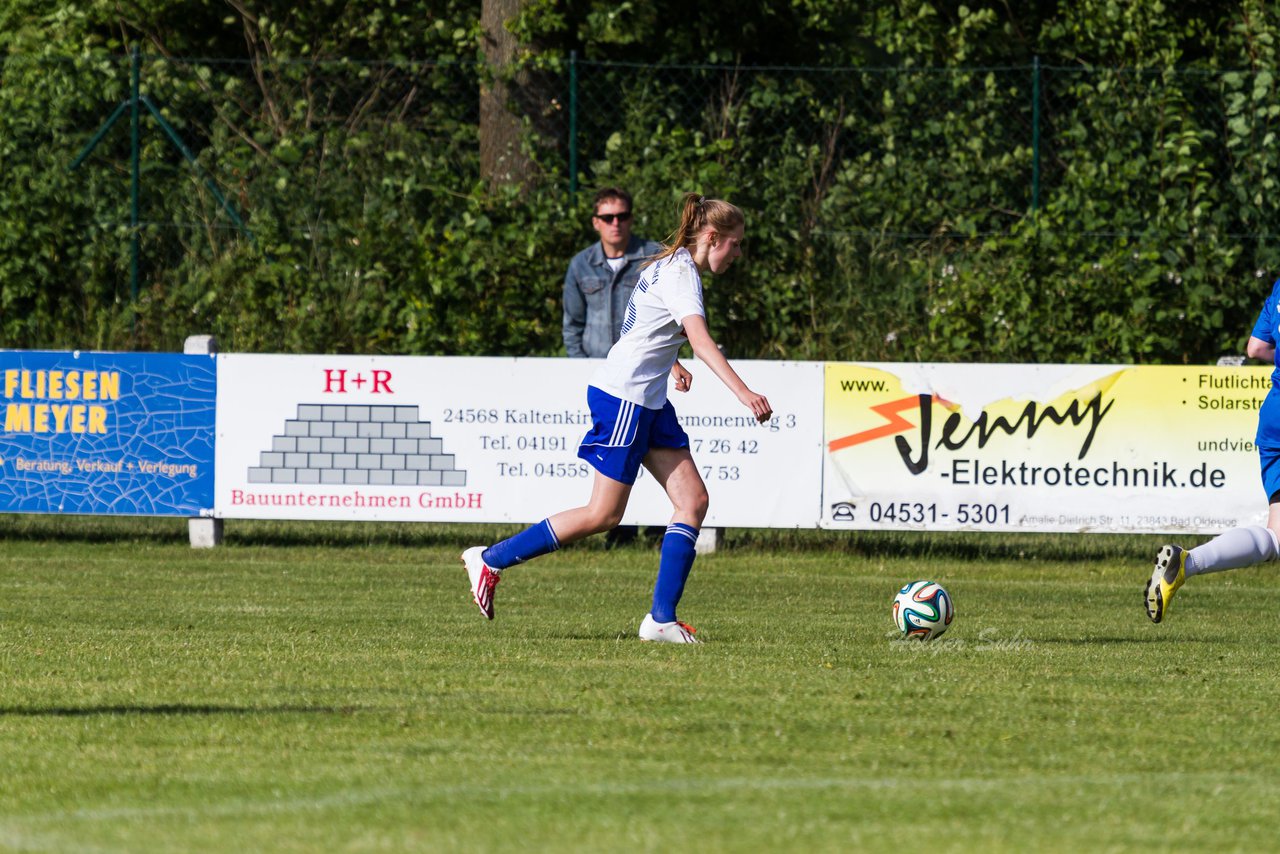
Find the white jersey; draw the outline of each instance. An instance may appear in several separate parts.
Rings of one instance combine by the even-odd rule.
[[[667,399],[668,376],[682,346],[687,340],[683,327],[684,318],[694,315],[705,317],[700,274],[688,250],[682,247],[672,255],[655,262],[643,270],[628,304],[620,338],[610,350],[604,363],[594,375],[591,384],[606,393],[649,409],[661,409]]]

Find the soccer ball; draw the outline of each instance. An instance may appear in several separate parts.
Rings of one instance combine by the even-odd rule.
[[[893,598],[892,617],[897,628],[909,639],[929,640],[938,637],[947,629],[954,619],[955,611],[952,599],[945,589],[935,582],[920,580],[904,585]]]

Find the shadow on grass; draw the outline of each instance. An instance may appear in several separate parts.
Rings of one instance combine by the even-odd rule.
[[[353,548],[399,546],[418,548],[446,546],[461,549],[473,545],[496,542],[520,530],[520,526],[421,523],[245,520],[226,520],[224,527],[224,544],[228,547],[308,547]],[[44,542],[52,540],[93,544],[115,544],[186,545],[189,541],[187,518],[114,517],[0,514],[0,541]]]
[[[1079,646],[1112,645],[1116,646],[1177,643],[1178,644],[1202,642],[1181,637],[1174,639],[1154,633],[1151,634],[1122,636],[1118,635],[1102,635],[1082,637],[1044,637],[1038,636],[1034,639],[1036,643],[1067,646]]]
[[[356,706],[310,706],[306,705],[248,706],[197,704],[138,704],[132,705],[74,706],[24,707],[0,707],[0,717],[39,717],[72,718],[106,716],[191,716],[299,714],[321,714],[350,715],[372,709]]]
[[[636,638],[635,633],[603,630],[598,632],[570,632],[545,634],[541,636],[559,640],[593,642],[608,641],[630,641]]]
[[[722,529],[719,547],[726,554],[753,551],[820,552],[866,557],[1018,561],[1122,561],[1136,565],[1148,563],[1168,537],[1114,534],[887,531],[840,531],[797,529]],[[520,525],[368,522],[317,522],[262,520],[226,520],[223,539],[226,547],[314,547],[359,549],[372,547],[457,548],[496,542],[519,531]],[[0,514],[0,541],[112,543],[143,543],[151,545],[184,545],[188,542],[187,519]],[[618,552],[653,553],[656,545],[643,539],[617,548]],[[602,534],[569,546],[574,549],[603,550],[605,541]],[[1192,546],[1208,538],[1183,537],[1179,542]]]
[[[1067,646],[1115,645],[1120,646],[1140,644],[1160,644],[1184,646],[1195,645],[1210,645],[1216,647],[1233,647],[1239,645],[1233,640],[1225,640],[1219,635],[1210,633],[1201,635],[1182,631],[1175,634],[1171,631],[1163,629],[1155,629],[1132,635],[1108,634],[1065,637],[1044,636],[1034,638],[1037,642]]]
[[[843,531],[746,529],[728,531],[720,546],[727,551],[765,549],[795,552],[832,552],[859,557],[875,557],[1004,561],[1011,562],[1025,561],[1032,562],[1114,561],[1149,567],[1156,552],[1170,538],[1146,535],[1054,533],[922,531]],[[1182,537],[1177,541],[1192,545],[1209,538]]]

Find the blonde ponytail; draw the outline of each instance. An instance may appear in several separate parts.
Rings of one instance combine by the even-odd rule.
[[[659,260],[669,257],[681,248],[692,248],[696,243],[699,234],[709,227],[719,235],[727,234],[745,224],[744,213],[733,204],[717,199],[710,199],[696,193],[686,193],[682,199],[680,221],[674,232],[668,237],[663,250],[654,259]]]

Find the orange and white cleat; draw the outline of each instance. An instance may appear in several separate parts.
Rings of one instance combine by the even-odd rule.
[[[699,644],[703,642],[694,637],[696,630],[687,624],[679,621],[660,623],[654,620],[651,614],[647,614],[639,627],[638,637],[643,641],[689,644]]]
[[[494,591],[500,579],[500,573],[489,567],[484,561],[482,555],[486,548],[477,546],[467,549],[461,554],[461,559],[468,573],[473,600],[483,616],[490,620],[494,619]]]

